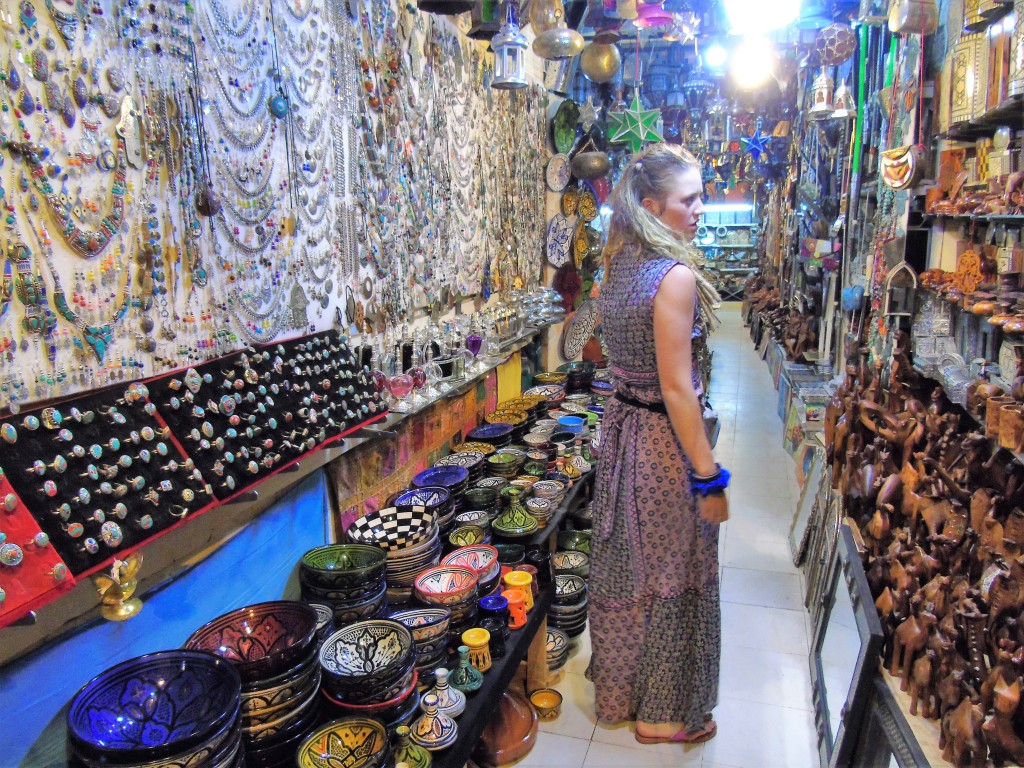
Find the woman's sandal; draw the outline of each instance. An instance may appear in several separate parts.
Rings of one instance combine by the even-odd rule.
[[[646,736],[635,731],[635,740],[642,744],[676,743],[689,744],[698,744],[709,740],[717,734],[717,725],[713,720],[696,729],[682,730],[671,736],[663,737]]]

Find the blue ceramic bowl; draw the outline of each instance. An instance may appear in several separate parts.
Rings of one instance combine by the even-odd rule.
[[[514,426],[510,424],[498,423],[496,424],[483,424],[469,431],[466,435],[466,441],[478,441],[490,443],[509,439],[514,430]]]
[[[587,421],[584,417],[572,415],[559,417],[557,421],[560,428],[561,429],[574,434],[579,434],[582,430]]]
[[[205,652],[171,649],[131,659],[108,669],[85,685],[72,699],[67,717],[67,732],[70,750],[89,760],[121,764],[151,762],[199,748],[218,733],[227,721],[233,722],[238,717],[241,695],[241,682],[237,671],[230,661]]]
[[[439,486],[426,486],[404,490],[398,494],[392,504],[399,509],[421,506],[431,511],[436,519],[443,517],[445,512],[450,508],[451,493],[447,488]]]
[[[451,489],[468,483],[469,471],[463,467],[453,466],[429,467],[413,477],[413,485],[420,489],[432,486],[439,486],[446,489]]]

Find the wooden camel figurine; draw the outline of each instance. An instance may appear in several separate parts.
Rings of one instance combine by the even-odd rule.
[[[982,728],[984,717],[981,707],[968,696],[963,698],[958,706],[946,713],[942,720],[939,747],[943,749],[943,758],[959,768],[986,768],[987,749]]]
[[[911,667],[915,655],[925,647],[928,641],[931,628],[935,626],[938,620],[932,611],[934,607],[929,604],[923,607],[918,613],[907,618],[896,628],[894,635],[892,657],[889,670],[891,675],[896,676],[902,670],[901,690],[907,691],[911,673]]]

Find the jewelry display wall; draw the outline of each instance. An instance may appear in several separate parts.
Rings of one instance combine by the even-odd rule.
[[[0,406],[25,404],[202,363],[245,347],[338,324],[351,333],[378,332],[421,309],[448,309],[460,298],[537,284],[541,265],[545,92],[539,86],[510,94],[491,90],[492,59],[483,46],[463,38],[450,21],[389,2],[199,0],[48,2],[3,0],[0,13],[5,39],[0,55],[0,198],[5,206],[4,274],[0,295]]]

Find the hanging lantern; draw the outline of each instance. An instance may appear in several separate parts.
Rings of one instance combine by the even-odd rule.
[[[844,79],[836,89],[833,100],[833,104],[834,110],[831,116],[833,118],[846,118],[855,117],[857,112],[857,106],[852,92]]]
[[[902,260],[887,273],[883,286],[884,295],[883,304],[883,315],[892,318],[908,318],[913,316],[915,307],[915,299],[918,282],[917,274],[904,259]]]
[[[526,38],[521,32],[517,22],[515,6],[514,2],[507,2],[505,22],[491,41],[491,45],[495,55],[494,76],[491,82],[491,87],[504,90],[524,89],[528,85],[525,74],[525,54],[528,44]]]
[[[616,45],[610,44],[589,43],[584,49],[580,57],[580,66],[583,74],[592,81],[598,83],[609,82],[617,73],[621,64],[621,55]]]
[[[558,27],[564,18],[564,8],[562,0],[531,0],[528,15],[529,23],[535,35],[539,35],[544,32]]]
[[[816,120],[825,119],[831,116],[833,109],[833,98],[834,80],[824,69],[821,74],[814,80],[812,88],[812,106],[809,112],[809,118]]]
[[[715,88],[715,82],[705,74],[699,63],[697,67],[690,71],[685,81],[680,85],[691,120],[696,123],[700,119],[709,96]]]
[[[575,59],[568,58],[562,59],[545,61],[543,78],[545,89],[550,92],[563,97],[568,96],[573,73],[573,67]]]
[[[844,63],[852,57],[856,50],[857,38],[852,28],[846,24],[830,24],[820,31],[815,41],[815,50],[819,55],[822,64],[828,66],[837,66]]]

